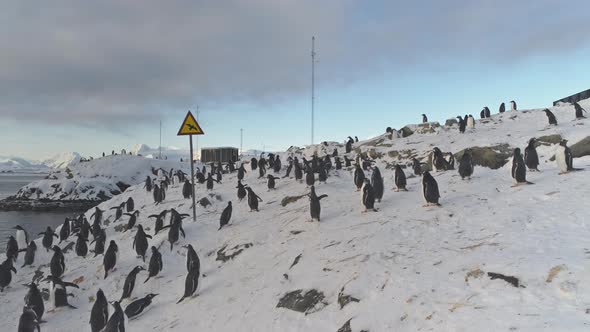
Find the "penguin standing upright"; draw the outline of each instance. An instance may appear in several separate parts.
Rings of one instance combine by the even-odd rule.
[[[222,227],[228,224],[231,218],[232,212],[232,202],[230,201],[227,206],[223,211],[220,217],[220,225],[218,230],[221,230]]]
[[[466,127],[466,123],[462,117],[461,116],[457,116],[457,117],[459,124],[459,129],[460,133],[464,134]]]
[[[8,286],[10,283],[12,279],[12,275],[13,271],[16,275],[17,271],[15,267],[14,269],[12,258],[8,258],[1,264],[0,265],[0,292],[3,292],[4,288]]]
[[[436,172],[440,170],[440,171],[444,171],[453,169],[454,167],[454,158],[452,154],[450,156],[450,162],[446,160],[443,154],[439,148],[434,146],[433,150],[432,161],[432,170]]]
[[[349,168],[347,167],[351,167],[351,160],[346,156],[344,156],[344,159],[345,163],[344,167]]]
[[[67,240],[71,232],[70,222],[69,218],[66,217],[64,223],[63,223],[59,233],[59,243],[60,245],[63,241]]]
[[[582,170],[579,168],[573,168],[573,157],[572,153],[570,149],[567,145],[567,140],[562,140],[557,147],[556,151],[555,158],[560,170],[560,174],[564,174],[573,171],[577,171]]]
[[[358,162],[355,166],[354,177],[354,183],[357,189],[358,192],[364,184],[365,176],[364,172]]]
[[[505,111],[505,104],[503,101],[500,105],[499,109],[499,113],[504,113]]]
[[[26,286],[30,287],[25,297],[25,305],[31,309],[35,312],[39,321],[41,321],[43,316],[45,307],[44,308],[44,303],[43,298],[39,289],[36,283],[32,282]]]
[[[515,101],[513,100],[510,102],[511,106],[511,111],[517,111],[517,105]]]
[[[148,193],[152,191],[152,180],[150,176],[147,176],[145,182],[144,187]]]
[[[32,265],[34,262],[36,252],[37,248],[35,241],[30,241],[25,253],[24,262],[22,266],[20,267],[22,268],[27,265]]]
[[[491,117],[491,113],[490,109],[486,106],[484,108],[484,114],[486,118],[490,118]]]
[[[365,179],[364,184],[362,188],[361,201],[364,208],[364,212],[367,212],[368,210],[377,211],[374,206],[375,200],[375,194],[373,188],[370,183],[369,179]]]
[[[29,244],[29,239],[27,231],[19,225],[15,226],[14,229],[16,229],[16,238],[19,250],[27,248]]]
[[[40,318],[38,318],[35,312],[30,307],[25,306],[21,315],[19,319],[19,323],[17,331],[20,332],[33,332],[35,331],[40,332]]]
[[[539,163],[539,160],[538,155],[536,151],[535,144],[535,138],[531,138],[529,141],[524,153],[524,160],[527,167],[530,171],[539,171],[538,167]]]
[[[39,233],[39,235],[43,235],[42,243],[45,248],[48,253],[51,248],[52,248],[53,242],[53,237],[59,237],[55,233],[50,226],[47,226],[46,231],[44,232]]]
[[[137,300],[133,302],[126,307],[124,312],[129,319],[131,319],[136,317],[142,313],[151,303],[153,298],[157,296],[159,294],[155,294],[149,293],[151,294],[147,294],[144,298],[140,299]]]
[[[428,119],[426,115],[424,114],[422,114],[422,123],[427,123],[428,121]]]
[[[241,202],[244,197],[246,197],[247,193],[247,192],[244,185],[241,182],[241,180],[238,180],[238,184],[236,188],[238,189],[237,192],[237,196],[240,202]]]
[[[423,173],[422,184],[423,188],[423,196],[425,200],[427,206],[433,205],[440,206],[439,201],[440,196],[437,182],[428,171]]]
[[[136,251],[137,255],[141,257],[143,261],[144,263],[145,261],[145,257],[148,246],[148,242],[147,238],[152,239],[152,237],[151,236],[146,234],[141,224],[140,224],[138,225],[137,226],[137,230],[132,246]]]
[[[371,185],[373,189],[376,201],[380,203],[383,196],[384,191],[384,187],[383,178],[378,167],[374,167],[373,172],[371,176]]]
[[[213,190],[214,186],[214,182],[219,182],[218,180],[214,179],[213,178],[211,173],[209,173],[206,182],[206,189],[209,190]]]
[[[549,125],[557,125],[557,121],[555,115],[547,108],[543,110],[545,113],[548,119]]]
[[[423,175],[422,174],[422,170],[421,163],[415,158],[413,158],[412,161],[412,169],[414,173],[414,175],[419,176]]]
[[[275,190],[275,181],[281,178],[277,177],[276,177],[270,174],[267,175],[268,183],[267,181],[267,186],[269,190]]]
[[[327,171],[326,167],[327,167],[324,163],[324,166],[319,168],[318,177],[318,182],[321,183],[327,183]]]
[[[170,249],[172,252],[174,243],[178,241],[181,234],[182,234],[183,238],[186,238],[186,235],[182,226],[182,220],[186,215],[182,215],[177,212],[173,209],[171,210],[174,211],[169,225],[163,227],[162,229],[169,228],[168,235],[168,240],[170,244]]]
[[[182,194],[185,199],[187,199],[191,198],[192,194],[191,186],[191,182],[189,180],[185,180],[182,189]]]
[[[516,185],[521,184],[532,184],[526,180],[526,168],[521,152],[520,148],[515,148],[512,163],[511,173],[513,178],[516,180]]]
[[[126,208],[127,212],[130,212],[134,211],[134,207],[135,207],[133,198],[131,197],[129,197],[126,202]]]
[[[45,277],[44,281],[50,282],[49,292],[50,291],[49,301],[52,305],[54,309],[56,308],[68,306],[71,308],[75,309],[77,308],[68,303],[68,298],[67,287],[72,287],[79,288],[79,286],[73,283],[65,282],[58,277],[52,275]]]
[[[18,243],[14,236],[9,236],[6,249],[6,258],[11,259],[15,262],[16,262],[18,255],[19,252]]]
[[[130,230],[134,227],[137,221],[137,217],[138,217],[140,213],[139,210],[134,211],[136,212],[130,213],[125,213],[123,214],[130,217],[127,224],[125,228],[125,231]]]
[[[187,276],[185,280],[185,288],[184,293],[182,297],[177,303],[177,304],[182,302],[185,298],[192,296],[197,290],[199,283],[199,277],[200,271],[195,269],[188,272]]]
[[[88,248],[87,243],[88,239],[85,238],[80,234],[77,235],[77,240],[75,246],[75,251],[78,257],[84,257],[86,256],[88,252]]]
[[[100,233],[96,236],[95,235],[93,241],[89,244],[96,242],[95,246],[93,250],[94,254],[94,258],[95,257],[101,254],[104,254],[106,239],[106,233],[104,229],[101,229]]]
[[[311,167],[308,165],[306,168],[306,182],[307,186],[313,186],[315,183],[315,175]]]
[[[476,128],[475,127],[475,121],[473,116],[472,115],[468,115],[467,122],[466,122],[467,124],[467,128],[472,129]]]
[[[89,322],[91,327],[91,332],[97,332],[102,331],[107,324],[109,316],[108,311],[108,302],[101,288],[97,291],[95,303],[92,305],[91,314]]]
[[[250,208],[250,211],[259,211],[258,206],[259,201],[262,202],[262,199],[257,195],[254,192],[250,187],[246,187],[246,189],[248,193],[248,204]]]
[[[485,111],[483,108],[480,112],[480,119],[485,119]]]
[[[62,276],[65,271],[65,259],[62,251],[61,248],[56,245],[52,248],[54,252],[54,253],[51,259],[50,264],[50,269],[51,275],[58,278]]]
[[[342,168],[342,163],[340,157],[335,157],[335,166],[336,170],[341,170]]]
[[[581,119],[586,118],[583,113],[586,112],[577,102],[574,102],[575,114],[576,119]]]
[[[474,169],[472,157],[471,152],[472,151],[468,149],[466,150],[465,150],[461,158],[458,171],[462,179],[467,178],[465,177],[470,178],[473,173]]]
[[[115,241],[111,240],[103,259],[103,262],[105,273],[104,279],[106,279],[110,271],[114,270],[118,257],[119,252],[118,251],[118,247]]]
[[[157,275],[162,271],[163,267],[162,257],[161,254],[155,246],[152,246],[151,249],[152,254],[150,260],[148,267],[148,272],[149,274],[147,278],[144,282],[145,283],[152,277],[153,277]]]
[[[320,221],[321,207],[320,201],[322,198],[329,197],[326,194],[318,196],[317,195],[315,191],[315,187],[313,185],[311,188],[310,194],[308,194],[308,196],[310,200],[310,210],[311,220],[312,222],[315,218],[318,222]]]
[[[125,332],[125,320],[124,313],[118,301],[109,302],[113,305],[114,309],[115,307],[115,311],[110,317],[103,332]]]
[[[396,186],[396,191],[407,191],[406,187],[407,183],[406,176],[403,170],[399,164],[396,164],[395,169],[394,177],[394,181]]]
[[[127,276],[124,283],[123,292],[121,298],[118,302],[122,302],[124,298],[125,299],[130,297],[134,288],[136,280],[136,277],[139,272],[144,270],[146,269],[141,266],[135,266],[130,272]]]
[[[94,212],[91,216],[90,219],[95,218],[95,223],[101,224],[100,223],[102,222],[102,218],[103,214],[104,211],[96,207]]]

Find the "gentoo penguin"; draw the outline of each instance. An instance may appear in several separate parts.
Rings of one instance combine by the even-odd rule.
[[[45,247],[47,252],[52,248],[53,242],[53,237],[58,237],[51,228],[50,226],[47,226],[46,231],[44,232],[39,233],[39,235],[43,235],[42,243],[44,247]]]
[[[70,222],[69,218],[66,217],[64,223],[63,223],[59,233],[59,243],[60,245],[63,241],[67,240],[70,235],[71,231]]]
[[[153,195],[154,203],[157,205],[161,203],[163,201],[162,196],[162,192],[157,184],[154,184],[153,189]]]
[[[145,261],[145,257],[148,246],[148,242],[147,238],[152,239],[152,237],[151,236],[146,234],[141,224],[140,224],[138,225],[137,226],[137,230],[132,246],[136,251],[137,255],[141,257],[143,261],[144,263]]]
[[[370,183],[369,179],[365,179],[364,184],[362,188],[361,201],[362,205],[364,208],[364,212],[367,212],[368,210],[377,211],[374,206],[375,200],[375,194],[373,188]]]
[[[266,172],[266,160],[263,158],[260,159],[258,167],[259,173],[259,178],[263,178],[265,176]]]
[[[269,190],[274,190],[275,188],[275,181],[281,178],[277,177],[276,177],[270,174],[267,175],[268,183],[267,181],[267,186]]]
[[[400,165],[396,164],[395,168],[394,179],[396,187],[396,191],[407,191],[406,187],[407,183],[405,174],[403,170]],[[419,164],[418,162],[418,167],[420,167]],[[413,160],[417,161],[416,159]],[[416,174],[419,175],[421,174]]]
[[[515,101],[513,100],[510,102],[511,106],[511,111],[516,111],[517,109],[517,105]]]
[[[188,244],[188,245],[182,247],[187,249],[186,263],[187,271],[188,272],[192,271],[196,271],[198,275],[200,272],[200,260],[197,254],[192,245]]]
[[[490,118],[491,116],[491,112],[487,106],[485,106],[484,109],[484,114],[486,118]]]
[[[152,191],[152,180],[150,176],[147,176],[145,182],[144,187],[148,193]]]
[[[461,158],[458,171],[462,179],[467,178],[465,177],[470,178],[473,173],[474,169],[472,157],[470,149],[466,149],[468,150],[465,150]]]
[[[22,268],[27,265],[31,265],[34,263],[35,255],[37,248],[35,241],[30,241],[25,253],[24,264],[20,267]]]
[[[350,153],[352,150],[352,146],[354,142],[354,141],[351,137],[347,137],[349,138],[346,143],[345,148],[345,153]]]
[[[549,125],[557,125],[557,121],[555,115],[547,108],[543,110],[545,113],[548,119]]]
[[[199,184],[202,184],[206,182],[206,179],[204,174],[198,171],[197,172],[195,175],[196,179]]]
[[[294,170],[295,180],[297,181],[301,181],[303,177],[303,170],[297,158],[295,158],[293,164],[294,162]]]
[[[273,167],[273,171],[276,173],[279,173],[282,167],[282,163],[279,156],[277,155],[275,159]]]
[[[220,217],[220,225],[218,230],[221,230],[222,227],[228,224],[231,218],[232,212],[232,202],[230,201],[227,206],[223,211]]]
[[[31,309],[25,306],[21,315],[19,319],[18,332],[33,332],[35,331],[40,332],[40,318],[38,318],[35,312]]]
[[[440,196],[437,182],[431,175],[428,171],[423,173],[422,183],[423,189],[423,196],[426,202],[425,206],[435,205],[440,207],[439,200]]]
[[[414,175],[419,176],[423,175],[422,174],[422,170],[421,163],[415,158],[413,158],[412,161],[412,167],[414,174]],[[397,183],[396,184],[397,186]]]
[[[365,176],[364,172],[359,163],[356,163],[355,167],[354,176],[354,183],[358,192],[362,187],[364,183],[365,177]]]
[[[238,180],[243,180],[244,176],[246,172],[246,171],[243,164],[242,163],[238,169],[238,171],[237,176]],[[254,158],[253,158],[254,160],[256,159]]]
[[[182,194],[185,199],[187,199],[191,198],[192,192],[191,187],[191,183],[189,180],[185,180],[182,189]]]
[[[91,332],[97,332],[101,331],[107,324],[109,316],[108,309],[108,302],[101,288],[97,291],[95,303],[92,305],[91,314],[89,322],[91,327]]]
[[[115,301],[111,301],[113,302],[108,302],[115,308],[115,312],[110,317],[103,332],[125,332],[125,320],[124,313],[121,307],[119,302]]]
[[[464,119],[460,116],[457,116],[457,117],[459,124],[459,132],[463,134],[465,131],[466,127],[466,123]]]
[[[77,236],[77,240],[75,246],[75,251],[78,257],[84,257],[86,256],[88,252],[88,248],[87,243],[88,239],[84,238],[82,235],[78,234]]]
[[[500,105],[499,109],[499,113],[504,113],[505,111],[505,104],[503,101]]]
[[[126,226],[125,231],[130,230],[135,226],[137,219],[140,213],[139,210],[134,211],[136,212],[130,213],[125,213],[123,214],[130,217]]]
[[[426,115],[424,114],[422,114],[422,123],[427,123],[428,121],[428,119]]]
[[[247,193],[247,192],[244,185],[241,182],[241,180],[238,180],[238,184],[236,188],[238,189],[237,192],[237,196],[240,202],[241,202],[244,197],[246,197]]]
[[[29,240],[27,231],[19,225],[15,226],[14,229],[16,229],[16,238],[19,250],[27,248],[29,243]]]
[[[306,185],[309,186],[313,186],[315,182],[315,175],[311,167],[308,165],[306,168]]]
[[[335,166],[336,170],[341,170],[342,168],[342,163],[340,157],[335,157]]]
[[[472,129],[476,128],[475,127],[475,121],[472,115],[469,115],[467,119],[467,128]]]
[[[175,218],[174,216],[169,225],[164,226],[163,229],[168,228],[169,228],[168,235],[168,240],[170,244],[170,249],[172,252],[174,243],[176,243],[179,239],[181,233],[184,239],[186,236],[183,228],[182,227],[182,218]]]
[[[97,206],[95,209],[95,212],[91,215],[90,219],[95,218],[95,223],[101,224],[100,223],[102,222],[102,218],[103,214],[104,211],[99,209]]]
[[[127,306],[124,312],[129,319],[134,318],[141,314],[144,310],[146,308],[151,304],[153,298],[157,296],[159,294],[154,294],[150,293],[143,298],[137,300],[133,302]]]
[[[527,167],[530,171],[540,171],[538,170],[539,160],[538,155],[536,151],[535,144],[535,138],[531,138],[529,141],[524,153],[524,160]]]
[[[130,297],[134,288],[137,274],[141,271],[145,271],[145,268],[141,266],[135,266],[127,276],[124,283],[123,292],[121,298],[118,302],[122,302],[124,298],[125,299]]]
[[[12,279],[12,272],[17,273],[17,271],[13,265],[13,261],[11,258],[7,258],[1,265],[0,263],[0,292],[3,292],[4,288],[8,286],[10,283]]]
[[[283,178],[287,178],[289,177],[291,172],[293,168],[293,161],[290,161],[288,167],[287,167],[285,176],[283,176]]]
[[[213,190],[214,186],[214,182],[218,182],[219,183],[215,178],[214,180],[211,173],[209,173],[206,182],[206,189],[209,190]]]
[[[318,182],[321,183],[327,183],[327,166],[325,163],[319,168],[318,177]]]
[[[77,308],[68,303],[68,298],[67,287],[71,287],[80,288],[76,284],[64,281],[58,277],[51,275],[45,278],[44,281],[50,282],[49,293],[50,291],[49,301],[52,305],[54,309],[61,307],[68,306],[71,308],[75,309]]]
[[[31,309],[35,312],[39,321],[41,321],[43,316],[45,307],[44,308],[44,303],[43,298],[39,289],[36,283],[32,282],[25,286],[29,287],[27,294],[25,296],[25,305]]]
[[[585,118],[583,112],[587,112],[576,102],[574,103],[575,111],[575,115],[576,119],[581,119]]]
[[[556,152],[555,158],[556,156],[556,161],[560,169],[560,174],[564,174],[571,171],[575,171],[582,170],[579,168],[573,168],[573,156],[570,149],[567,145],[567,140],[562,140],[557,147]]]
[[[134,201],[132,197],[129,197],[126,202],[126,208],[127,212],[131,212],[134,211]]]
[[[84,217],[80,227],[80,229],[79,233],[80,233],[85,236],[84,237],[88,238],[90,234],[91,226],[86,218]]]
[[[8,259],[12,259],[15,263],[16,261],[18,256],[19,250],[17,240],[13,237],[15,236],[9,236],[6,249],[6,256]]]
[[[163,264],[161,254],[155,246],[152,246],[151,249],[152,254],[150,260],[148,267],[148,272],[149,274],[147,278],[144,282],[145,283],[152,277],[157,276],[161,270],[162,272],[163,266]]]
[[[65,259],[62,251],[60,247],[56,245],[52,248],[54,252],[50,262],[50,267],[51,275],[58,278],[62,276],[65,270]]]
[[[250,211],[259,211],[258,208],[258,203],[263,201],[259,196],[255,194],[253,190],[249,187],[246,187],[246,189],[248,193],[248,204],[250,208]]]
[[[117,221],[122,217],[123,213],[123,209],[126,203],[124,202],[119,205],[120,206],[111,207],[110,210],[116,210],[115,213],[115,220],[113,221]]]
[[[345,165],[344,165],[346,168],[351,167],[351,160],[346,156],[344,156]]]
[[[192,270],[190,271],[189,271],[185,280],[185,288],[184,293],[182,297],[177,303],[181,303],[184,299],[191,296],[197,291],[200,271]]]
[[[378,167],[374,167],[373,172],[371,176],[371,185],[373,189],[376,201],[380,203],[383,196],[384,190],[383,176],[382,178],[380,171]]]
[[[106,233],[104,229],[101,229],[100,233],[96,236],[95,236],[93,240],[90,244],[96,242],[95,246],[93,250],[94,254],[94,258],[95,257],[101,254],[104,254],[106,239]]]
[[[513,178],[516,180],[516,184],[531,184],[526,179],[526,168],[521,152],[520,148],[515,148],[512,163],[511,173]]]
[[[104,280],[105,279],[106,279],[110,271],[114,270],[118,257],[119,252],[118,251],[118,247],[114,240],[111,240],[103,259],[103,264],[105,272]]]
[[[315,218],[318,222],[320,221],[321,207],[320,201],[322,198],[329,197],[326,194],[318,196],[317,195],[315,191],[315,187],[313,185],[311,188],[310,194],[308,194],[308,196],[310,200],[310,210],[311,220],[312,222]]]
[[[163,229],[164,219],[166,215],[169,211],[168,210],[164,210],[158,214],[156,214],[148,216],[148,218],[156,218],[154,229],[154,235],[156,235],[159,231]]]

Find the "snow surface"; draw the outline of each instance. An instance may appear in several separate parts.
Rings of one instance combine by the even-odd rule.
[[[508,164],[497,171],[477,166],[472,180],[461,180],[456,171],[434,173],[441,192],[441,207],[424,208],[419,177],[412,177],[407,169],[409,192],[393,192],[393,172],[386,168],[387,163],[397,162],[384,152],[414,148],[419,156],[426,156],[434,145],[442,150],[456,152],[466,147],[506,143],[524,148],[529,138],[559,133],[573,144],[588,135],[588,120],[573,121],[573,106],[552,108],[560,124],[549,129],[544,113],[538,110],[495,115],[486,125],[477,120],[476,129],[461,136],[457,129],[437,128],[435,133],[418,134],[371,146],[385,137],[354,144],[364,150],[373,148],[385,153],[377,162],[385,181],[385,195],[376,212],[361,213],[360,192],[355,191],[351,170],[331,171],[327,184],[316,185],[316,193],[330,195],[322,201],[322,222],[309,222],[309,202],[305,197],[282,208],[282,198],[308,193],[305,184],[289,179],[277,180],[277,191],[267,192],[265,179],[258,179],[258,172],[248,172],[244,181],[263,199],[259,212],[250,212],[246,201],[238,202],[236,198],[236,174],[228,175],[209,193],[202,184],[196,187],[196,198],[209,197],[214,206],[197,208],[197,222],[185,218],[186,239],[181,238],[171,252],[165,230],[149,241],[160,248],[164,264],[160,276],[145,283],[146,271],[138,275],[132,297],[142,297],[149,293],[159,293],[142,317],[125,323],[128,331],[336,331],[349,319],[352,331],[587,331],[589,322],[590,298],[587,240],[590,236],[587,202],[590,156],[574,159],[574,166],[587,169],[560,176],[555,162],[548,161],[556,146],[539,147],[540,172],[528,173],[527,177],[534,185],[513,187]],[[83,277],[70,302],[79,309],[62,308],[44,315],[43,331],[88,331],[88,322],[96,291],[101,287],[110,301],[120,298],[125,277],[136,264],[146,266],[131,248],[135,231],[116,232],[113,227],[127,222],[127,216],[107,226],[107,241],[116,240],[120,253],[116,271],[103,281],[102,256],[81,258],[70,252],[66,254],[66,282]],[[190,213],[190,201],[182,198],[180,185],[170,186],[164,204],[156,205],[140,183],[99,206],[112,221],[114,212],[108,209],[132,197],[141,213],[137,220],[153,234],[154,220],[147,217],[164,209],[176,208],[180,213]],[[27,289],[20,285],[31,280],[34,268],[18,268],[18,273],[0,298],[0,314],[7,330],[15,330]],[[316,289],[324,293],[325,306],[307,315],[275,306],[284,294],[299,289]],[[201,260],[200,289],[197,296],[176,305],[183,292],[186,272],[184,244],[195,246]],[[234,259],[226,262],[216,261],[217,250],[244,244],[253,244]],[[231,199],[234,207],[230,226],[218,231],[220,213]],[[517,288],[502,280],[490,280],[487,271],[517,277],[522,287]],[[138,159],[131,157],[120,164],[116,158],[105,158],[104,166],[124,170]],[[308,156],[317,151],[331,152],[336,143],[306,147],[301,153]],[[48,263],[51,256],[38,244],[35,268]],[[337,297],[341,291],[360,300],[340,308]],[[290,267],[299,254],[301,258],[296,266]],[[17,266],[23,263],[20,255]]]

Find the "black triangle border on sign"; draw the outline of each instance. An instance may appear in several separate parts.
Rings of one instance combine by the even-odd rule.
[[[177,136],[181,136],[198,135],[204,135],[204,132],[202,128],[194,116],[193,116],[191,111],[188,111],[187,115],[185,117],[177,134]],[[181,133],[182,130],[185,124],[189,117],[192,117],[195,122],[200,130],[202,132],[198,134],[189,134]]]

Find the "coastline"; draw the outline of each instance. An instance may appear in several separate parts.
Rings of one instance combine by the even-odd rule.
[[[16,199],[12,196],[0,201],[0,211],[36,211],[40,212],[57,211],[86,211],[104,202],[103,200],[32,200]]]

